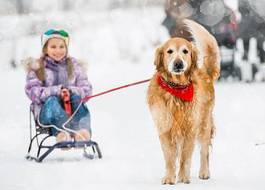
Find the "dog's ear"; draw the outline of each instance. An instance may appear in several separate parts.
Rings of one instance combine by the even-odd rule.
[[[197,68],[198,68],[198,50],[194,44],[192,44],[191,47],[191,55],[192,67]]]
[[[157,48],[155,54],[155,58],[154,63],[156,67],[156,70],[159,71],[163,66],[163,60],[164,56],[163,51],[163,47],[161,46]]]

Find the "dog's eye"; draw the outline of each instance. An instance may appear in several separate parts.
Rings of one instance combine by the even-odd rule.
[[[184,54],[187,54],[188,52],[187,48],[186,50],[185,48],[183,51]]]
[[[172,51],[174,50],[171,49],[167,50],[168,55],[169,54],[172,54],[174,52]]]

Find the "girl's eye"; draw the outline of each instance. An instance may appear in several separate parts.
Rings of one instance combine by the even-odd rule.
[[[183,51],[184,54],[187,54],[188,52],[187,48],[186,50],[185,48]]]
[[[169,54],[172,54],[174,52],[172,51],[174,50],[171,49],[167,50],[168,55]]]

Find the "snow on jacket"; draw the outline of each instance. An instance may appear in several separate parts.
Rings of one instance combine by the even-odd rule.
[[[65,87],[71,90],[71,92],[75,93],[79,95],[83,98],[92,94],[92,88],[91,84],[88,80],[85,71],[84,67],[73,58],[66,58],[57,63],[52,59],[48,57],[44,57],[43,64],[40,64],[39,60],[35,60],[31,58],[29,58],[25,61],[27,72],[25,91],[27,95],[31,100],[35,104],[42,105],[49,96],[55,95],[59,95],[62,87]]]

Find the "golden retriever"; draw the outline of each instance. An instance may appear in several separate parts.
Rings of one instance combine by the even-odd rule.
[[[220,70],[220,55],[218,46],[216,40],[207,30],[197,23],[193,21],[185,19],[178,29],[180,37],[172,38],[167,41],[156,50],[155,61],[156,71],[151,80],[147,93],[147,100],[152,117],[157,128],[162,149],[164,155],[166,171],[165,175],[161,182],[164,184],[175,184],[176,180],[176,161],[178,157],[179,163],[178,182],[186,183],[190,183],[190,175],[191,159],[196,139],[200,144],[201,148],[200,157],[201,155],[200,165],[199,178],[204,179],[209,179],[210,175],[209,168],[209,149],[215,128],[212,114],[215,100],[214,87],[214,83],[219,76]]]

